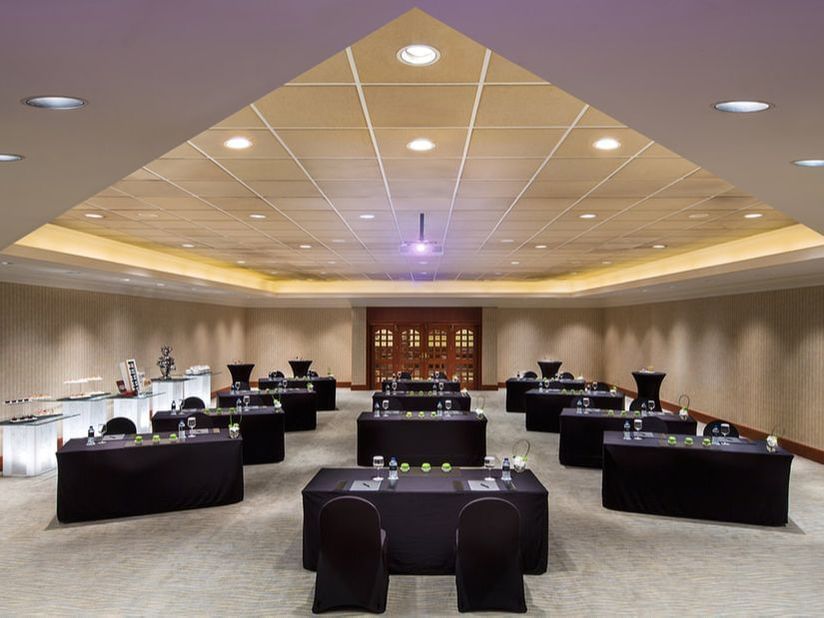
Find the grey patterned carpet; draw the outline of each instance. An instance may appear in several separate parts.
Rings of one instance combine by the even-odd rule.
[[[355,462],[355,416],[369,406],[369,393],[338,392],[338,412],[320,412],[318,431],[287,435],[287,460],[280,464],[245,468],[246,499],[238,505],[86,524],[60,525],[55,521],[55,474],[32,479],[0,479],[0,615],[20,614],[81,615],[309,615],[315,575],[301,569],[301,489],[320,466],[353,466]],[[560,467],[557,456],[558,435],[530,433],[530,465],[550,491],[550,569],[546,575],[525,577],[529,612],[538,615],[823,615],[824,606],[824,467],[806,460],[794,459],[791,489],[791,524],[782,530],[610,512],[600,506],[600,471]],[[395,576],[391,578],[387,615],[456,615],[456,596],[452,577]],[[490,421],[488,441],[490,454],[507,455],[516,440],[526,435],[522,415],[503,413],[503,391],[485,394]]]

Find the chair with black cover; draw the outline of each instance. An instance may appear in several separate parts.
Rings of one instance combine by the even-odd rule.
[[[711,437],[715,435],[721,435],[721,430],[720,425],[727,421],[720,420],[710,421],[704,428],[703,433],[703,437]],[[731,437],[736,438],[740,437],[739,431],[732,423],[728,423],[730,428],[729,433],[727,437]],[[713,435],[713,431],[714,427],[718,429],[717,433]]]
[[[316,371],[312,370],[308,370],[307,373],[307,377],[310,378],[317,378],[319,374]]]
[[[559,379],[568,380],[572,380],[574,379],[574,375],[570,372],[562,372],[562,373],[558,375]]]
[[[523,378],[530,379],[536,379],[537,377],[537,373],[533,371],[529,370],[522,373]]]
[[[662,419],[654,416],[649,416],[642,419],[642,430],[647,432],[667,434],[668,430],[666,422]]]
[[[604,382],[598,381],[599,382],[595,382],[593,386],[595,391],[601,391],[608,392],[612,388],[611,385]]]
[[[193,417],[196,419],[196,428],[200,429],[213,427],[213,421],[212,417],[203,412],[198,411],[188,415],[186,419]]]
[[[459,612],[480,611],[503,611],[525,613],[527,609],[525,601],[522,564],[520,549],[520,513],[512,503],[499,498],[489,497],[475,500],[464,506],[459,515],[456,536],[456,559],[455,566],[458,606]]]
[[[106,434],[137,434],[137,429],[135,424],[131,419],[123,417],[114,417],[106,423]]]
[[[399,378],[403,380],[410,380],[412,377],[410,372],[406,371],[401,371],[399,375]]]
[[[375,613],[385,612],[389,581],[386,532],[381,528],[380,514],[374,505],[363,498],[351,496],[342,496],[331,500],[322,507],[319,517],[320,542],[313,608],[314,613],[344,609],[360,609]]]
[[[285,375],[282,371],[278,370],[276,370],[269,373],[269,378],[272,379],[281,379],[285,377]]]
[[[182,409],[205,409],[205,404],[199,397],[191,396],[185,398],[182,405]]]

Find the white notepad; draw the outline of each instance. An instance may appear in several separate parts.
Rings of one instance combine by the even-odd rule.
[[[382,481],[366,480],[360,480],[356,481],[353,481],[350,488],[350,491],[379,491],[380,487]]]
[[[469,489],[472,491],[500,491],[497,481],[473,480],[468,480]]]

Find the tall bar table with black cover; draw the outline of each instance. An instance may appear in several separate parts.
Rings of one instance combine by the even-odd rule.
[[[253,390],[225,390],[218,393],[217,402],[218,407],[223,408],[235,407],[238,399],[242,401],[244,396],[248,394],[250,406],[273,406],[273,400],[279,400],[282,406],[285,417],[285,432],[312,430],[317,428],[317,396],[315,392],[304,389],[274,389],[269,391]]]
[[[549,521],[548,492],[531,471],[512,473],[512,484],[500,482],[500,471],[492,471],[497,480],[489,482],[482,480],[488,475],[485,470],[455,469],[447,473],[437,470],[427,473],[416,470],[406,473],[401,472],[399,480],[392,482],[384,479],[377,490],[356,491],[360,487],[373,487],[371,480],[375,470],[322,468],[303,489],[303,567],[310,570],[316,570],[319,547],[319,515],[324,503],[338,496],[358,496],[371,502],[380,513],[382,527],[387,532],[389,571],[395,574],[444,575],[454,573],[456,531],[460,510],[470,502],[481,497],[495,497],[509,501],[519,509],[521,530],[520,539],[524,573],[541,574],[547,571]]]
[[[251,406],[239,412],[225,408],[197,410],[170,410],[156,412],[152,419],[152,428],[154,432],[177,432],[180,421],[186,422],[186,418],[194,412],[202,412],[209,416],[212,427],[227,428],[231,419],[239,423],[241,435],[243,439],[243,461],[245,465],[282,462],[285,456],[284,436],[285,424],[285,415],[282,408]]]
[[[575,408],[566,408],[561,412],[560,421],[559,460],[562,465],[601,468],[603,459],[603,435],[605,431],[622,431],[625,423],[629,422],[631,427],[636,415],[632,412],[612,410],[593,409],[580,411]],[[689,416],[684,419],[675,414],[667,413],[656,413],[648,416],[661,419],[665,423],[670,434],[687,435],[696,436],[697,422]]]
[[[638,371],[633,371],[632,374],[636,382],[638,393],[636,399],[645,402],[652,399],[655,403],[655,410],[662,410],[660,399],[660,390],[663,380],[667,373],[654,371],[640,370]]]
[[[288,362],[293,371],[293,375],[295,378],[306,377],[308,373],[309,368],[313,361],[311,360],[299,359],[294,360],[289,360]]]
[[[456,466],[482,466],[486,452],[486,437],[487,419],[474,413],[457,412],[447,415],[432,417],[432,412],[422,413],[392,411],[376,417],[373,412],[364,412],[357,418],[357,461],[359,466],[372,466],[372,456],[383,455],[386,462],[394,455],[399,463],[405,462],[411,465],[420,465],[426,462],[436,466],[446,462]]]
[[[234,363],[228,365],[232,379],[232,384],[239,384],[241,389],[246,389],[250,388],[250,383],[251,373],[255,365],[251,363]]]
[[[336,410],[336,391],[337,385],[336,378],[332,376],[318,376],[316,377],[290,378],[271,378],[267,377],[258,379],[258,385],[261,390],[271,390],[280,388],[285,379],[287,383],[287,388],[292,389],[306,389],[308,384],[311,384],[317,398],[317,409],[320,411]]]
[[[453,410],[470,411],[471,397],[467,392],[427,392],[419,393],[412,391],[403,392],[399,391],[391,394],[380,392],[373,393],[373,408],[376,403],[382,405],[383,401],[389,399],[389,409],[405,411],[435,411],[439,402],[445,410],[446,400],[451,400]]]
[[[161,441],[154,445],[151,434],[143,435],[143,445],[136,445],[133,434],[119,439],[109,436],[92,446],[87,446],[85,438],[69,440],[57,453],[58,478],[57,483],[57,518],[63,523],[122,517],[229,504],[241,501],[244,495],[243,474],[243,438],[230,439],[227,430],[213,429],[182,441],[170,442],[168,434],[160,434]]]
[[[775,526],[785,525],[788,521],[789,487],[792,454],[780,448],[770,453],[764,441],[728,438],[730,444],[703,446],[703,437],[696,437],[692,445],[685,445],[683,436],[676,437],[677,444],[671,446],[665,434],[645,434],[641,440],[625,439],[621,432],[605,432],[603,439],[604,458],[602,480],[602,501],[604,507],[617,510],[669,516]]]
[[[543,384],[542,379],[532,378],[514,378],[509,378],[506,382],[506,412],[517,412],[521,413],[525,412],[525,405],[524,396],[527,391],[538,388]],[[562,379],[560,380],[550,380],[548,387],[553,389],[570,390],[582,390],[585,386],[586,382],[582,379]]]
[[[560,418],[562,410],[569,407],[577,407],[578,400],[588,396],[590,400],[590,407],[595,408],[619,410],[623,408],[624,398],[621,393],[606,391],[567,391],[549,388],[551,389],[533,389],[524,393],[524,398],[526,409],[525,425],[527,430],[558,433],[560,429]]]
[[[537,361],[542,374],[542,378],[550,379],[554,378],[557,374],[562,364],[562,361],[556,360],[541,360]]]
[[[387,388],[391,390],[394,382],[397,386],[396,390],[401,391],[432,391],[434,385],[439,391],[458,392],[461,390],[461,384],[459,380],[435,380],[413,379],[402,379],[392,380],[391,378],[382,380],[381,387],[382,391],[386,392]]]

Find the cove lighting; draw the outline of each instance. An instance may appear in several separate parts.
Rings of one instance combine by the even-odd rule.
[[[749,100],[729,100],[715,103],[713,106],[716,110],[731,113],[752,113],[764,111],[773,106],[771,104],[763,101]]]
[[[760,218],[764,215],[761,213],[748,213],[744,215],[744,218],[749,219],[755,219]]]
[[[248,138],[240,136],[236,136],[229,139],[224,142],[224,146],[230,149],[237,150],[242,150],[250,148],[252,146],[252,142]]]
[[[85,213],[84,217],[88,218],[93,219],[103,219],[104,215],[97,213]]]
[[[658,250],[667,248],[666,247],[666,245],[662,244],[656,244],[652,245],[653,250],[654,249],[658,249]]]
[[[266,215],[258,213],[253,213],[249,215],[249,218],[253,219],[260,220],[266,219]]]
[[[617,139],[609,137],[605,137],[598,140],[592,145],[599,150],[609,151],[618,149],[621,145]]]
[[[309,244],[300,244],[299,247],[301,249],[310,249],[313,247]]]
[[[195,247],[195,245],[190,243],[184,243],[180,246],[184,248],[190,249]]]
[[[598,216],[597,215],[592,213],[586,213],[579,215],[579,218],[584,219],[594,219]]]
[[[0,162],[16,162],[21,160],[24,158],[22,155],[11,153],[0,153]]]
[[[359,215],[359,218],[365,220],[371,220],[375,218],[375,215],[373,214],[363,214]]]
[[[35,96],[24,99],[23,103],[28,106],[41,109],[56,110],[74,110],[84,107],[87,103],[85,100],[77,97],[53,95]]]
[[[801,167],[815,168],[819,168],[824,167],[824,159],[802,159],[800,160],[796,160],[792,162],[795,165]]]
[[[511,261],[511,265],[518,265],[521,263],[518,261]]]
[[[413,151],[418,152],[425,152],[433,150],[436,146],[434,142],[433,142],[427,138],[417,138],[407,143],[406,148]]]
[[[237,259],[236,264],[241,265],[245,265],[246,263],[246,261],[244,260],[238,260]]]
[[[429,45],[423,44],[413,44],[401,48],[397,53],[398,60],[405,64],[412,66],[419,67],[432,65],[440,59],[440,52],[435,48]]]
[[[535,249],[546,249],[547,247],[547,245],[543,244],[537,244],[539,245],[535,245]]]

